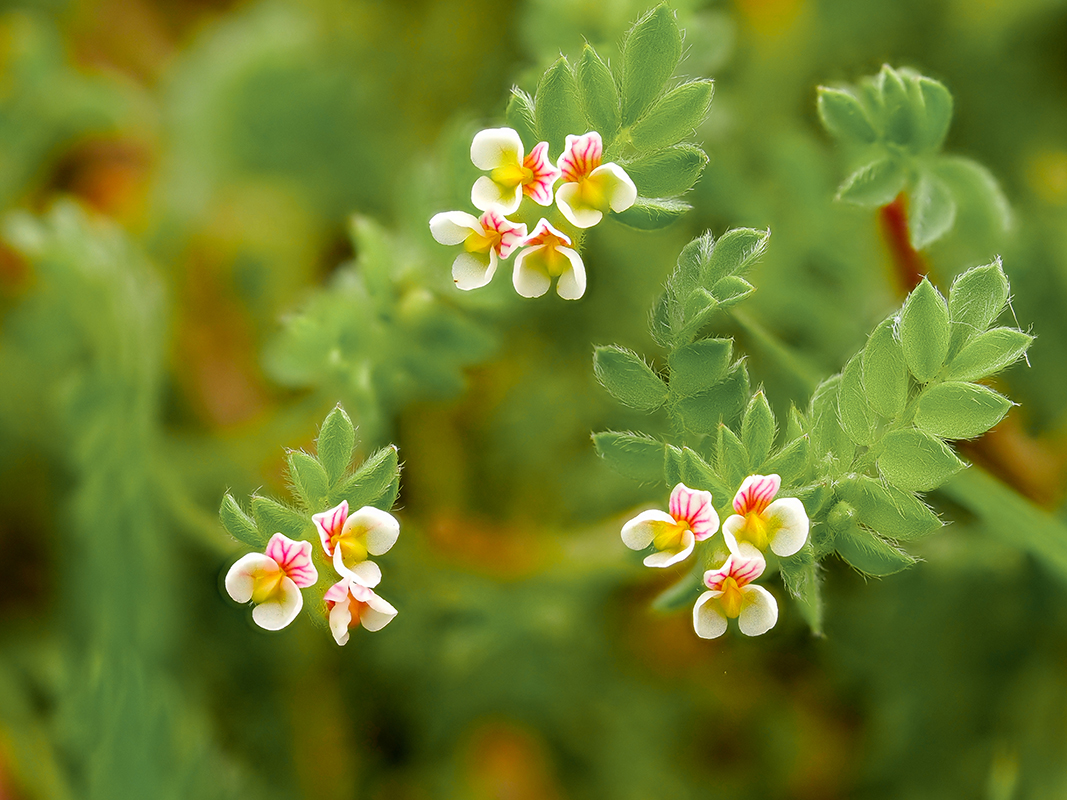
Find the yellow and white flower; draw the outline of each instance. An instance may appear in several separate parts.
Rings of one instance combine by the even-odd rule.
[[[602,164],[603,143],[599,133],[592,131],[581,136],[568,135],[564,151],[557,163],[562,175],[563,182],[556,191],[556,205],[567,220],[578,228],[589,228],[599,223],[607,209],[620,212],[630,208],[637,198],[637,188],[623,168],[613,162]]]
[[[489,175],[478,178],[472,189],[471,198],[474,206],[483,212],[496,206],[506,215],[517,212],[524,194],[543,207],[551,205],[553,200],[553,187],[562,172],[548,160],[548,142],[540,142],[525,157],[522,140],[514,129],[503,127],[482,130],[475,136],[470,150],[472,162],[480,169],[490,171]]]
[[[624,544],[632,550],[641,550],[651,545],[657,550],[645,558],[643,563],[650,567],[667,567],[683,560],[691,554],[697,541],[701,541],[714,535],[719,529],[719,517],[712,504],[711,492],[694,490],[679,482],[672,491],[669,502],[669,513],[656,510],[645,511],[625,524],[621,533]]]
[[[267,630],[280,630],[292,622],[302,609],[303,598],[300,589],[314,585],[319,577],[311,559],[312,546],[310,542],[292,540],[280,533],[275,533],[269,541],[264,553],[250,553],[239,559],[230,568],[225,579],[225,589],[232,599],[240,603],[252,602],[256,604],[252,612],[253,622]]]
[[[727,518],[723,524],[723,536],[730,551],[736,553],[741,544],[748,543],[760,551],[770,550],[778,556],[787,557],[799,551],[807,539],[810,523],[802,502],[795,498],[773,499],[779,491],[781,480],[779,475],[773,474],[768,476],[751,475],[744,480],[733,501],[733,507],[736,513]]]
[[[432,235],[439,243],[447,245],[464,245],[464,250],[454,260],[452,274],[457,287],[464,290],[479,288],[489,283],[496,271],[499,259],[508,257],[514,248],[521,244],[526,236],[527,228],[524,223],[517,224],[510,221],[496,208],[491,208],[478,217],[459,211],[444,212],[434,215],[429,224]]]
[[[761,635],[774,626],[778,617],[777,602],[767,590],[752,583],[765,570],[765,562],[761,554],[753,547],[744,544],[741,553],[731,553],[721,568],[705,572],[704,583],[708,590],[697,599],[693,611],[693,622],[695,631],[700,638],[710,639],[719,637],[726,631],[729,619],[737,619],[741,632],[749,636]]]

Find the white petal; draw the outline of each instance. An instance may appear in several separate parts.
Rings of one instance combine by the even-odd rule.
[[[809,520],[801,501],[796,498],[782,498],[771,503],[768,507],[766,513],[768,519],[769,545],[772,552],[781,557],[793,555],[801,549],[807,538],[809,530]]]
[[[745,527],[745,518],[739,515],[735,514],[728,517],[722,524],[722,532],[727,547],[731,553],[738,553],[738,543],[736,538],[736,534]]]
[[[269,557],[260,553],[249,553],[239,559],[230,567],[225,579],[225,588],[230,597],[238,603],[250,602],[255,585],[255,576],[265,571],[272,571],[280,569],[277,563]]]
[[[471,159],[475,166],[483,170],[489,170],[509,164],[522,164],[524,156],[524,149],[521,139],[515,130],[505,127],[486,129],[478,132],[473,139],[471,147]]]
[[[635,202],[637,195],[637,190],[635,185],[623,168],[612,162],[600,166],[592,171],[590,178],[594,180],[599,179],[602,183],[605,198],[613,211],[620,212],[630,208]]]
[[[381,571],[377,564],[366,559],[353,565],[347,565],[343,562],[340,546],[335,551],[333,562],[334,568],[340,576],[349,578],[366,587],[373,588],[379,584],[382,576]]]
[[[587,228],[592,227],[599,223],[604,216],[601,211],[579,202],[579,184],[575,182],[569,182],[561,185],[556,191],[556,205],[565,218],[572,224],[579,228]]]
[[[345,524],[342,535],[346,534],[365,535],[365,541],[368,552],[372,555],[381,555],[387,552],[397,540],[400,530],[399,522],[392,515],[387,512],[372,506],[364,506],[349,516]]]
[[[396,608],[376,594],[372,594],[367,603],[366,607],[361,611],[360,622],[365,629],[372,632],[379,630],[389,623],[398,613]]]
[[[280,583],[278,592],[269,600],[255,606],[252,613],[253,621],[262,628],[273,631],[282,629],[294,620],[302,608],[303,598],[300,590],[292,579],[285,577]]]
[[[570,248],[561,247],[556,250],[566,257],[571,264],[571,268],[563,272],[558,278],[556,288],[557,292],[562,299],[575,300],[580,298],[584,295],[586,288],[586,274],[582,260],[578,253]]]
[[[459,211],[437,213],[429,222],[431,233],[437,242],[446,245],[455,245],[463,243],[472,232],[482,233],[482,228],[477,218],[468,213]]]
[[[488,284],[495,273],[497,262],[497,255],[491,251],[487,254],[463,252],[458,255],[453,264],[452,274],[458,289],[469,290],[479,288]]]
[[[664,568],[685,560],[693,551],[695,544],[695,539],[691,530],[685,530],[682,534],[681,544],[682,548],[677,551],[662,551],[651,554],[644,559],[643,562],[647,567]]]
[[[775,599],[765,588],[755,585],[749,585],[741,588],[742,598],[742,606],[739,614],[738,621],[741,632],[749,636],[758,636],[770,630],[776,623],[778,616],[778,607]]]
[[[329,626],[337,644],[342,646],[346,644],[349,639],[349,628],[351,621],[351,612],[347,594],[345,599],[332,607],[329,616]]]
[[[720,596],[720,592],[707,591],[700,595],[695,604],[693,612],[693,618],[694,630],[699,637],[706,639],[718,638],[726,631],[728,623],[726,618],[719,607],[718,603],[710,602]]]
[[[541,245],[522,249],[517,255],[513,270],[513,284],[518,294],[524,297],[530,298],[539,297],[545,294],[551,285],[551,280],[546,271],[538,266],[538,258],[527,263],[526,257],[542,249]]]
[[[496,206],[505,215],[511,214],[518,210],[523,194],[521,185],[517,185],[511,189],[502,186],[494,181],[488,176],[480,176],[472,187],[471,198],[472,204],[480,210],[485,211]]]
[[[652,544],[656,531],[656,526],[648,523],[656,522],[674,525],[675,521],[670,515],[665,512],[657,510],[647,510],[624,524],[621,533],[623,543],[632,550],[642,550]]]

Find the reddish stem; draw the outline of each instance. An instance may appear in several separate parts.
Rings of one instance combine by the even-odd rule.
[[[907,218],[907,200],[903,191],[890,203],[880,208],[878,217],[881,230],[889,249],[895,274],[899,285],[905,295],[915,288],[928,271],[928,266],[922,255],[911,246]]]

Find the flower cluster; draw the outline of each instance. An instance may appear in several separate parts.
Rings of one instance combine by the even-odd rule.
[[[499,263],[518,248],[513,271],[513,283],[517,292],[524,297],[537,297],[546,293],[555,277],[557,293],[565,299],[579,299],[586,290],[585,267],[571,237],[541,217],[529,234],[526,223],[509,221],[508,217],[518,212],[524,196],[545,208],[554,202],[566,222],[558,222],[582,230],[598,224],[607,208],[619,212],[632,206],[638,194],[635,185],[623,169],[615,163],[602,163],[603,145],[600,134],[593,130],[581,136],[567,135],[564,151],[554,166],[549,159],[549,143],[541,141],[526,155],[519,134],[509,127],[480,130],[471,144],[471,162],[489,174],[479,177],[472,188],[471,203],[483,213],[478,217],[463,211],[441,212],[430,220],[430,231],[439,244],[464,246],[453,264],[453,278],[458,288],[468,291],[489,284]]]
[[[399,537],[399,523],[391,514],[367,505],[350,515],[347,501],[342,501],[339,506],[312,516],[326,558],[331,562],[340,579],[327,590],[324,597],[330,629],[339,646],[348,642],[350,628],[360,625],[371,632],[381,629],[397,614],[397,610],[373,591],[382,578],[381,569],[367,557],[385,554]],[[307,541],[294,541],[280,533],[274,533],[263,554],[248,553],[232,565],[225,579],[225,587],[231,598],[240,603],[254,602],[253,622],[268,630],[280,630],[295,619],[304,604],[301,589],[317,584],[318,572],[312,561],[313,544]]]
[[[734,512],[722,524],[723,548],[715,551],[719,565],[704,572],[703,581],[707,590],[697,599],[693,611],[693,623],[697,635],[703,638],[716,638],[726,632],[728,619],[737,619],[741,633],[753,636],[765,633],[777,622],[778,610],[774,597],[765,589],[752,583],[765,571],[764,551],[768,549],[779,557],[787,557],[799,551],[807,539],[809,520],[802,503],[796,498],[774,499],[780,488],[780,476],[774,475],[751,475],[743,481],[732,503]],[[668,514],[657,510],[643,512],[622,527],[622,541],[632,549],[639,551],[651,546],[657,551],[644,558],[645,566],[666,567],[684,560],[693,552],[696,543],[710,539],[719,531],[719,516],[714,507],[711,492],[694,490],[680,483],[671,491]]]

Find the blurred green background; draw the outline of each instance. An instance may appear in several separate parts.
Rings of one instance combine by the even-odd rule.
[[[1048,514],[1049,535],[1064,534],[1067,410],[1067,4],[1061,0],[749,0],[673,3],[686,34],[682,74],[716,79],[711,117],[695,136],[712,158],[683,220],[648,234],[607,221],[586,238],[589,291],[578,303],[518,299],[506,274],[469,296],[450,284],[452,252],[433,243],[426,222],[437,210],[468,209],[470,136],[500,123],[511,85],[529,90],[559,52],[575,57],[587,39],[609,58],[646,3],[635,0],[418,1],[0,0],[0,554],[0,798],[767,798],[1061,798],[1067,796],[1067,574],[1011,546],[1012,509],[983,516],[936,492],[927,499],[954,524],[913,550],[925,561],[907,573],[868,583],[838,560],[826,569],[827,637],[813,638],[775,580],[781,620],[767,636],[697,640],[687,613],[661,618],[647,604],[675,576],[652,574],[619,542],[619,526],[641,504],[666,502],[666,486],[637,486],[597,461],[588,432],[657,425],[614,405],[592,378],[592,346],[613,341],[653,355],[646,312],[682,245],[704,229],[771,228],[769,254],[749,277],[759,290],[721,329],[747,351],[754,383],[764,383],[780,416],[848,358],[903,297],[873,214],[832,201],[850,161],[818,126],[814,87],[874,74],[884,61],[943,80],[957,101],[946,149],[987,165],[1013,204],[1015,228],[1000,234],[969,212],[927,253],[932,277],[944,289],[960,270],[1002,254],[1019,323],[1038,336],[1028,359],[997,379],[1021,408],[965,453]],[[310,448],[323,415],[340,400],[359,425],[364,454],[393,440],[405,464],[398,511],[402,537],[384,561],[383,595],[401,611],[390,627],[339,647],[307,614],[279,635],[263,632],[221,591],[221,575],[243,551],[216,522],[222,492],[285,494],[283,448]]]

